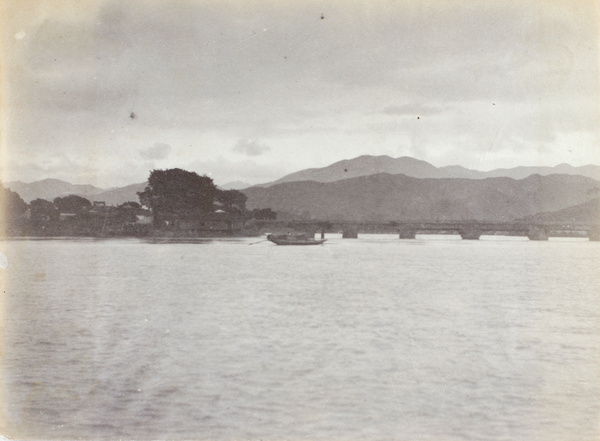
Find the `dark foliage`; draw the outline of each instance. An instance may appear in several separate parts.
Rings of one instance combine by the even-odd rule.
[[[237,190],[218,190],[216,200],[220,205],[222,210],[228,213],[237,214],[244,214],[246,211],[246,206],[247,196],[243,193]]]
[[[266,209],[256,209],[252,210],[252,217],[257,220],[276,220],[277,216],[277,214],[269,208],[264,208]]]
[[[58,211],[52,202],[40,198],[31,201],[30,206],[31,213],[30,218],[30,224],[36,228],[41,227],[45,228],[57,222],[60,216]]]
[[[2,216],[8,221],[13,220],[23,215],[28,208],[28,206],[22,198],[16,193],[7,188],[4,188],[0,183],[0,210],[2,210]]]
[[[0,234],[4,235],[7,234],[11,235],[18,234],[26,220],[25,219],[28,206],[21,197],[17,193],[5,188],[0,183]]]
[[[160,225],[164,219],[195,219],[214,212],[214,202],[218,191],[211,178],[180,169],[169,169],[165,170],[154,170],[149,174],[148,185],[143,192],[138,193],[141,203],[152,210],[154,217],[155,225]]]
[[[67,213],[78,214],[88,210],[92,207],[92,203],[87,199],[77,195],[69,195],[64,197],[58,197],[54,199],[54,204],[57,208],[60,213]]]
[[[138,212],[142,210],[142,208],[141,204],[136,202],[130,201],[128,201],[118,206],[117,208],[121,210],[131,210],[135,212]]]
[[[113,217],[117,219],[122,223],[131,223],[137,220],[136,214],[143,214],[146,212],[139,203],[135,202],[127,202],[120,205],[115,209],[113,213]]]

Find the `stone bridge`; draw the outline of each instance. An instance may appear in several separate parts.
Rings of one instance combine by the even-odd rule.
[[[283,228],[305,231],[309,233],[321,234],[330,233],[342,233],[343,238],[357,238],[359,234],[398,234],[400,239],[414,239],[417,234],[456,234],[467,240],[477,240],[483,235],[525,236],[532,240],[546,240],[550,237],[586,237],[593,241],[600,241],[600,224],[558,223],[499,222],[456,221],[450,222],[390,222],[386,223],[360,222],[312,221],[279,221],[274,223]]]

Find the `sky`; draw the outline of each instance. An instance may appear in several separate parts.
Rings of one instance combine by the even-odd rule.
[[[600,164],[599,36],[600,8],[599,0],[326,0],[171,0],[0,0],[1,64],[1,148],[0,177],[3,182],[55,178],[78,184],[91,184],[106,188],[144,182],[152,169],[181,168],[210,176],[219,185],[238,180],[253,184],[272,181],[293,172],[363,155],[412,156],[437,166],[458,165],[480,170],[528,165]]]

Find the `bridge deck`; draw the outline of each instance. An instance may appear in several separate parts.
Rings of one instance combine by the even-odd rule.
[[[359,234],[399,234],[399,238],[413,238],[417,234],[460,234],[463,238],[476,239],[483,235],[495,235],[526,236],[531,239],[544,240],[550,237],[588,237],[592,240],[600,240],[600,225],[565,223],[492,222],[463,221],[443,222],[389,222],[383,223],[367,222],[322,221],[313,220],[309,221],[280,221],[270,222],[270,226],[275,228],[299,230],[316,233],[321,232],[325,233],[344,232],[344,237],[355,237]]]

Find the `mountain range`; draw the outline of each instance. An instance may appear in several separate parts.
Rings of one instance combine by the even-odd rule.
[[[600,180],[600,166],[590,165],[579,167],[574,167],[567,164],[561,164],[554,167],[519,167],[507,169],[497,169],[489,171],[477,171],[458,166],[435,167],[428,162],[409,157],[392,158],[388,156],[375,156],[365,155],[349,160],[343,160],[322,168],[312,168],[289,174],[275,181],[258,186],[266,187],[287,182],[307,181],[332,182],[347,179],[384,173],[395,175],[403,174],[410,177],[421,178],[431,178],[435,179],[448,178],[483,179],[495,177],[507,177],[515,179],[523,179],[534,174],[543,175],[557,174],[578,175],[585,176],[593,179]]]
[[[90,185],[83,185],[73,184],[57,179],[45,179],[29,183],[25,183],[21,181],[13,181],[5,184],[6,187],[19,194],[22,199],[28,203],[37,198],[53,201],[57,197],[62,197],[73,194],[81,196],[91,201],[104,201],[109,205],[119,205],[125,202],[132,201],[138,202],[137,192],[143,191],[147,183],[132,184],[128,186],[106,189],[101,188]]]
[[[600,198],[596,198],[586,202],[560,210],[551,212],[541,212],[523,219],[526,221],[559,223],[568,223],[573,221],[592,224],[597,224],[600,220]]]
[[[269,207],[284,217],[294,218],[385,222],[390,221],[417,221],[421,220],[438,221],[467,220],[494,221],[509,221],[545,212],[553,212],[587,202],[600,196],[600,182],[584,176],[560,175],[533,175],[521,180],[503,177],[474,180],[458,178],[424,179],[385,173],[329,182],[304,181],[283,183],[267,187],[253,187],[243,191],[248,197],[247,207],[251,209]]]
[[[483,172],[455,166],[437,168],[427,162],[408,157],[392,158],[388,156],[361,156],[354,159],[340,161],[323,168],[308,169],[287,175],[275,181],[243,189],[248,198],[247,205],[248,209],[269,207],[278,213],[280,219],[293,218],[370,221],[415,220],[450,220],[473,219],[491,221],[501,221],[538,216],[545,219],[593,219],[596,205],[592,202],[600,197],[600,167],[593,165],[574,167],[564,164],[554,167],[521,167]],[[56,197],[77,194],[93,201],[104,201],[110,205],[118,205],[128,201],[138,201],[137,193],[143,190],[147,184],[140,183],[118,188],[104,189],[88,185],[75,185],[55,179],[47,179],[31,183],[9,182],[5,186],[18,193],[27,203],[36,198],[52,200]],[[220,188],[242,187],[244,183],[236,182]]]
[[[79,185],[73,184],[57,179],[44,179],[30,183],[25,183],[21,181],[14,181],[3,184],[4,186],[19,194],[24,201],[28,203],[37,198],[44,199],[51,201],[55,198],[65,196],[71,194],[75,194],[89,198],[106,190],[90,185]]]

